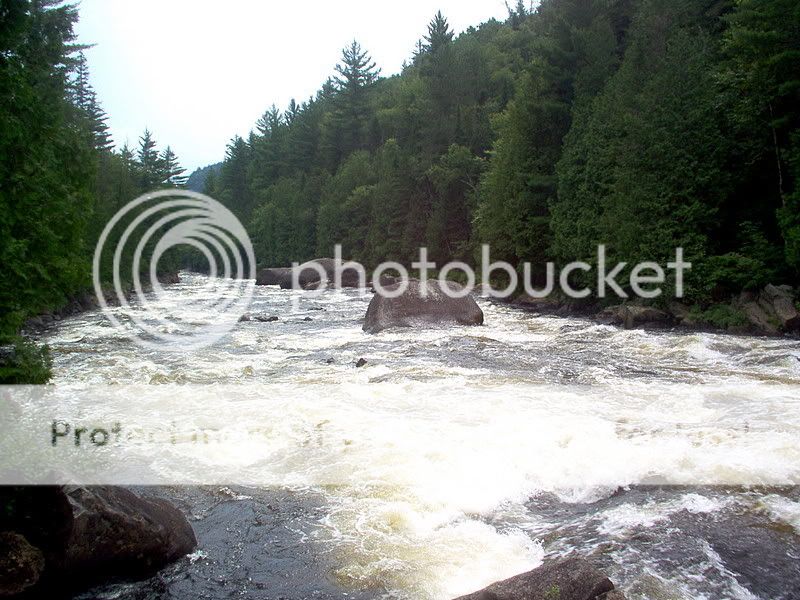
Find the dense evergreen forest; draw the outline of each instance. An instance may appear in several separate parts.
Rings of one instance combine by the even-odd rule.
[[[79,16],[76,6],[53,0],[4,0],[0,6],[0,264],[3,270],[0,285],[0,335],[13,335],[27,317],[56,308],[91,286],[91,262],[97,237],[116,210],[139,195],[159,187],[184,185],[185,179],[177,158],[169,147],[159,150],[152,134],[145,130],[137,148],[112,148],[105,115],[90,83],[87,62],[72,30]]]
[[[371,265],[384,260],[412,261],[422,245],[439,264],[456,258],[474,263],[480,243],[491,243],[493,258],[541,265],[581,260],[594,263],[597,243],[607,244],[610,261],[668,261],[680,245],[694,265],[687,283],[690,301],[705,304],[769,282],[796,282],[800,257],[800,4],[795,0],[545,0],[534,10],[519,1],[503,23],[492,20],[455,37],[444,16],[437,13],[401,74],[383,78],[366,50],[355,41],[345,48],[333,75],[313,98],[281,110],[272,105],[247,139],[233,138],[220,172],[206,181],[206,191],[226,203],[249,227],[260,263],[277,266],[331,254],[334,243],[343,243],[345,255]]]
[[[249,228],[260,264],[275,266],[331,254],[334,243],[343,243],[345,255],[372,265],[384,260],[411,262],[422,245],[437,263],[458,259],[474,263],[480,243],[491,243],[493,259],[539,264],[594,259],[597,243],[607,244],[610,261],[666,261],[680,245],[694,265],[689,282],[689,301],[704,306],[766,283],[797,283],[800,264],[800,6],[796,0],[544,0],[534,8],[520,1],[502,22],[493,20],[455,36],[444,15],[437,12],[400,74],[385,77],[356,40],[346,46],[332,76],[311,99],[266,111],[248,138],[234,137],[220,168],[203,171],[205,191],[227,204]],[[170,147],[159,150],[151,132],[144,132],[137,148],[113,148],[100,104],[88,81],[87,65],[73,32],[78,8],[52,0],[5,0],[0,8],[0,299],[0,334],[14,333],[28,316],[56,307],[89,286],[91,256],[100,230],[120,205],[153,188],[185,185],[183,171]]]

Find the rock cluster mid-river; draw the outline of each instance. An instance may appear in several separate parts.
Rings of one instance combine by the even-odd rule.
[[[96,311],[67,319],[41,337],[53,350],[55,383],[71,386],[89,384],[239,384],[285,386],[286,396],[260,399],[254,392],[241,398],[232,418],[248,422],[267,418],[272,427],[269,445],[237,448],[237,458],[269,484],[263,493],[291,498],[294,507],[310,507],[295,530],[297,556],[310,552],[326,556],[328,586],[341,596],[445,600],[538,565],[543,557],[575,551],[594,560],[630,598],[726,598],[776,600],[800,597],[800,344],[796,340],[749,338],[701,333],[628,331],[583,320],[540,316],[482,301],[486,326],[391,330],[371,336],[360,329],[370,296],[353,290],[329,291],[319,296],[258,286],[250,312],[279,317],[275,322],[243,321],[217,345],[190,354],[162,353],[137,346]],[[253,591],[254,570],[209,565],[202,535],[200,552],[171,571],[173,579],[227,576],[225,597],[264,597]],[[165,314],[199,323],[215,319],[213,313],[193,313],[186,304],[205,278],[185,273],[157,307]],[[208,451],[202,466],[223,483],[233,457]],[[242,563],[266,561],[275,546],[255,540]],[[259,495],[227,491],[226,503],[258,503]],[[295,588],[310,598],[313,592],[299,580]],[[232,471],[227,484],[242,483]],[[271,517],[258,505],[253,513]],[[198,407],[213,414],[219,406]]]

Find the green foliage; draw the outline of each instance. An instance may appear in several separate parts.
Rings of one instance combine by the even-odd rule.
[[[544,596],[545,600],[559,600],[561,597],[560,589],[558,585],[553,585],[546,591]]]
[[[506,110],[495,122],[499,137],[495,144],[491,165],[481,187],[481,203],[478,215],[481,241],[490,243],[495,257],[514,262],[529,261],[543,265],[550,258],[551,234],[550,206],[555,203],[558,193],[556,166],[562,154],[563,141],[571,127],[573,105],[577,98],[584,103],[597,91],[615,67],[618,42],[602,2],[545,2],[530,24],[533,34],[531,64],[519,81],[515,97]]]
[[[390,259],[409,264],[423,245],[438,264],[455,259],[474,261],[480,243],[491,243],[493,259],[534,263],[534,279],[542,280],[545,261],[593,260],[598,243],[606,244],[609,261],[668,261],[680,245],[693,266],[686,279],[689,300],[705,307],[742,290],[779,282],[797,283],[800,266],[800,8],[795,0],[542,0],[534,11],[516,2],[504,23],[493,20],[456,35],[440,11],[433,16],[402,73],[384,78],[366,50],[353,40],[315,96],[266,110],[249,136],[232,138],[221,166],[204,174],[202,189],[225,204],[248,227],[260,264],[283,265],[329,254],[341,242],[345,256],[370,265]],[[59,304],[87,285],[91,252],[104,224],[124,203],[153,188],[185,185],[184,173],[170,147],[160,150],[151,132],[145,131],[136,149],[111,149],[106,117],[89,82],[87,65],[73,39],[76,9],[59,3],[18,0],[4,4],[0,41],[0,256],[5,274],[0,290],[0,332],[14,332],[28,315]],[[184,255],[185,264],[197,265],[196,257]]]
[[[681,27],[681,23],[692,16],[688,8],[670,0],[647,0],[636,17],[630,33],[630,42],[619,70],[609,80],[601,93],[579,113],[565,144],[564,155],[559,165],[559,195],[552,205],[553,253],[564,262],[578,258],[590,261],[599,242],[608,245],[609,262],[626,261],[630,264],[652,260],[663,264],[674,257],[674,249],[682,245],[688,258],[697,268],[710,250],[716,214],[728,191],[729,178],[723,166],[728,144],[717,118],[714,83],[710,75],[715,54],[713,41],[701,29]]]
[[[59,2],[35,2],[20,0],[3,5],[0,29],[0,264],[4,265],[0,286],[0,334],[14,334],[27,317],[60,306],[90,285],[91,260],[96,240],[108,219],[125,203],[153,187],[182,184],[181,169],[174,154],[168,149],[159,156],[152,135],[145,131],[137,161],[127,147],[118,152],[112,150],[105,115],[88,80],[88,68],[80,46],[75,45],[73,28],[77,19],[77,7]]]
[[[0,336],[0,385],[6,385],[27,384],[38,385],[47,383],[52,375],[52,360],[47,346],[38,346],[34,343],[24,338],[17,336]]]
[[[441,12],[434,15],[410,62],[399,76],[378,79],[376,66],[356,41],[345,49],[335,74],[313,98],[282,113],[274,107],[265,114],[248,142],[235,138],[217,191],[230,207],[255,207],[251,224],[261,263],[282,263],[330,254],[335,243],[343,244],[345,255],[369,264],[389,259],[409,263],[424,244],[435,261],[474,260],[480,243],[490,243],[494,259],[534,263],[534,279],[543,279],[545,261],[593,260],[599,243],[606,244],[609,261],[670,261],[679,245],[693,265],[686,282],[689,298],[702,303],[768,282],[793,281],[800,255],[800,199],[795,182],[800,171],[797,128],[798,8],[791,0],[544,0],[534,12],[518,2],[505,23],[493,21],[455,36]]]
[[[725,59],[720,68],[720,77],[728,92],[735,100],[735,123],[755,142],[753,150],[756,157],[761,159],[771,175],[769,188],[777,198],[771,203],[777,211],[777,221],[784,239],[786,262],[796,270],[800,269],[800,132],[800,6],[795,0],[738,0],[734,11],[726,19],[729,26],[723,38]]]
[[[63,66],[71,52],[73,38],[72,25],[77,17],[73,6],[46,7],[39,3],[31,5],[4,14],[3,36],[0,40],[0,193],[0,262],[3,266],[3,281],[0,287],[0,333],[13,333],[30,313],[61,302],[85,285],[88,279],[88,258],[84,250],[84,234],[92,203],[90,184],[93,165],[90,133],[82,127],[83,121],[77,109],[65,100],[68,94],[68,78]]]
[[[746,315],[728,303],[714,304],[703,310],[696,305],[690,313],[691,318],[697,323],[706,324],[719,329],[728,329],[734,327],[739,327],[747,325],[748,321]]]

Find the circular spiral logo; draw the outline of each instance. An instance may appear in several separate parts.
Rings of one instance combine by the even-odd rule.
[[[233,213],[213,198],[193,191],[176,189],[158,191],[142,195],[124,206],[109,220],[98,240],[93,259],[93,282],[99,305],[113,325],[135,333],[134,341],[148,348],[172,351],[188,351],[211,345],[231,330],[250,305],[255,283],[255,260],[251,242],[244,227]],[[193,286],[190,295],[165,290],[158,278],[159,261],[169,261],[175,268],[185,256],[202,257],[208,267],[208,277],[200,278],[200,285]],[[102,284],[111,274],[115,294],[120,309],[110,309]],[[122,283],[132,286],[127,294]],[[146,285],[141,281],[144,273]]]

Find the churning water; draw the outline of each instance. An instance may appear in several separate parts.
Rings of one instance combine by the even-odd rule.
[[[368,590],[376,597],[445,600],[539,565],[543,558],[575,551],[596,561],[631,598],[763,598],[800,598],[800,345],[797,341],[690,333],[627,331],[578,319],[538,316],[484,301],[485,327],[393,330],[371,336],[360,331],[369,296],[355,291],[329,291],[319,296],[258,286],[250,312],[280,318],[273,322],[243,321],[217,345],[188,354],[162,353],[137,346],[96,311],[72,317],[42,337],[53,348],[55,383],[71,386],[91,384],[248,384],[239,399],[193,407],[198,418],[224,410],[238,423],[262,423],[270,429],[267,439],[225,449],[211,447],[201,456],[203,468],[218,482],[260,481],[268,487],[323,498],[324,511],[314,517],[313,543],[332,557],[332,578],[346,590]],[[201,324],[215,315],[190,312],[185,303],[206,279],[186,273],[157,307],[163,314]],[[259,386],[284,393],[259,396]],[[180,467],[179,453],[164,468]],[[293,310],[291,298],[299,296],[299,310]]]

